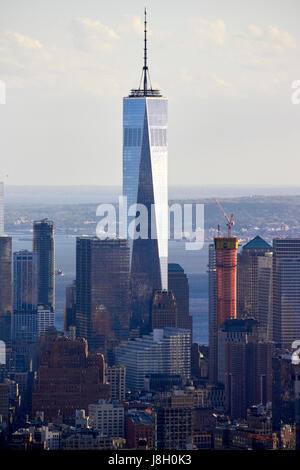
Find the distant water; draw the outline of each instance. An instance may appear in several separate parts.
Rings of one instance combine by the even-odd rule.
[[[201,251],[186,251],[184,242],[169,242],[169,261],[178,263],[182,266],[189,277],[190,291],[190,310],[193,317],[194,341],[200,344],[208,345],[208,297],[207,274],[208,244],[206,243]],[[55,236],[55,252],[56,268],[61,268],[64,272],[64,276],[56,276],[56,326],[58,330],[63,330],[63,313],[65,306],[65,288],[75,279],[76,265],[76,236],[58,235]],[[13,240],[13,251],[24,249],[32,250],[32,246],[31,235],[27,232],[23,233],[17,232],[9,233]]]
[[[117,186],[7,186],[5,188],[5,204],[67,204],[116,202],[121,192],[121,187]],[[300,195],[300,186],[246,185],[203,185],[199,186],[169,186],[169,199],[187,199],[220,197],[264,196],[279,195],[286,196]]]

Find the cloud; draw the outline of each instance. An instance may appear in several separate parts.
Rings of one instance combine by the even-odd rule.
[[[290,33],[286,31],[280,30],[276,27],[271,25],[269,25],[268,30],[268,34],[270,39],[275,42],[277,46],[284,48],[294,48],[296,47],[296,43],[294,38],[293,37]]]
[[[214,81],[219,87],[227,88],[231,88],[232,87],[231,83],[228,82],[214,73],[214,74],[211,75],[211,77]]]
[[[219,19],[212,21],[202,18],[198,18],[193,20],[193,29],[195,34],[200,41],[204,43],[208,42],[214,44],[218,46],[223,46],[225,42],[227,37],[227,33],[225,24],[223,20]]]
[[[73,21],[72,28],[73,38],[75,46],[79,49],[87,51],[96,50],[105,51],[110,50],[113,45],[115,41],[119,39],[118,35],[114,29],[104,24],[97,20],[93,20],[89,18],[78,18]]]
[[[136,33],[140,36],[142,36],[144,33],[144,24],[140,16],[133,16],[131,20],[131,23],[132,27]]]
[[[255,25],[252,24],[248,26],[248,29],[251,35],[255,38],[260,38],[262,37],[264,33],[262,29],[259,27]]]
[[[28,36],[26,36],[17,32],[7,31],[5,34],[8,39],[9,40],[19,46],[28,49],[38,50],[43,48],[43,46],[39,41]]]

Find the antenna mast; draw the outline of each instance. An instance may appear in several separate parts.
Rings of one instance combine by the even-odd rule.
[[[146,97],[147,93],[147,75],[148,71],[147,60],[147,12],[145,7],[144,16],[145,14],[144,25],[144,65],[143,69],[144,73],[144,94]]]

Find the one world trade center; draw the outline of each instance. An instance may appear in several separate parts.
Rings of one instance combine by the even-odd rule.
[[[167,138],[167,99],[162,96],[159,90],[152,88],[147,62],[147,25],[145,12],[144,45],[144,63],[139,88],[131,90],[129,96],[124,98],[123,103],[123,196],[127,197],[127,205],[136,208],[136,216],[134,220],[137,236],[130,243],[132,314],[131,328],[136,328],[142,333],[148,332],[150,328],[151,303],[154,291],[168,288],[168,202],[167,159],[168,155]],[[138,216],[145,213],[145,209],[147,213],[146,225],[144,217],[143,223],[147,226],[139,227]]]

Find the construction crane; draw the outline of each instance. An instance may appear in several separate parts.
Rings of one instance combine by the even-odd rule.
[[[233,217],[234,219],[234,214],[231,214],[230,218],[229,218],[221,204],[216,198],[215,201],[227,221],[228,233],[228,238],[232,237],[231,236],[231,228],[234,224]]]

